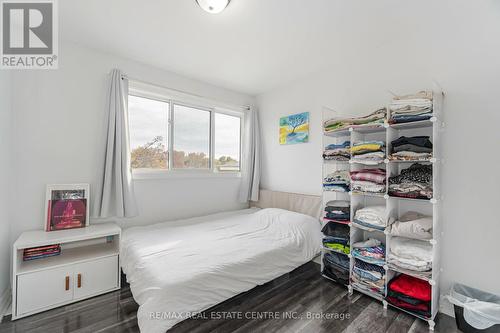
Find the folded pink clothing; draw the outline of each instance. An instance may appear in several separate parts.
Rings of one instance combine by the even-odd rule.
[[[383,169],[378,168],[375,168],[371,169],[363,169],[358,171],[354,171],[350,172],[350,174],[351,180],[356,181],[366,181],[373,182],[379,184],[385,184],[386,180],[386,171]]]

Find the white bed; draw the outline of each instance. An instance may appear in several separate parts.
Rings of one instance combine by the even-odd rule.
[[[209,308],[236,295],[280,276],[311,260],[320,251],[321,245],[320,225],[317,219],[310,216],[286,210],[274,208],[259,209],[252,208],[239,211],[212,215],[203,217],[127,229],[123,233],[121,256],[121,262],[135,300],[139,305],[137,316],[140,329],[143,333],[162,333],[191,315]]]

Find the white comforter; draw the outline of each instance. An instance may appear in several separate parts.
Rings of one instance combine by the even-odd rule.
[[[122,235],[121,262],[128,279],[132,293],[139,306],[137,317],[140,330],[144,333],[162,333],[194,313],[205,310],[240,293],[278,277],[311,260],[321,249],[320,223],[312,217],[285,210],[271,208],[261,210],[251,209],[174,222],[162,223],[144,227],[136,227],[125,230]]]

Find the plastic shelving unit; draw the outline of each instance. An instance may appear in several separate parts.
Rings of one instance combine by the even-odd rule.
[[[352,143],[369,140],[380,140],[386,142],[386,156],[391,151],[390,142],[403,135],[408,136],[429,135],[434,146],[432,159],[425,161],[394,161],[386,158],[383,163],[376,165],[364,165],[351,160],[347,162],[324,161],[322,177],[337,170],[346,170],[353,171],[365,168],[382,168],[386,170],[386,192],[380,194],[356,192],[345,192],[323,191],[323,212],[327,202],[331,200],[342,200],[349,201],[351,206],[350,244],[370,238],[378,238],[386,247],[386,259],[390,250],[391,242],[391,236],[387,230],[372,230],[352,224],[352,220],[357,209],[373,205],[384,205],[386,209],[386,217],[396,219],[408,211],[416,211],[431,216],[433,220],[433,238],[427,241],[432,245],[433,250],[432,273],[425,276],[416,272],[404,270],[387,264],[383,265],[386,272],[385,291],[386,295],[368,292],[357,288],[355,284],[350,283],[347,287],[351,293],[355,290],[381,301],[384,307],[390,306],[396,308],[428,322],[430,331],[434,329],[434,320],[439,308],[439,275],[441,271],[440,260],[441,232],[440,205],[441,201],[440,170],[442,162],[440,139],[440,133],[443,128],[443,103],[444,93],[438,88],[433,88],[433,117],[428,120],[398,124],[390,124],[386,121],[379,126],[351,128],[323,135],[323,148],[332,143],[341,143],[348,140]],[[432,293],[431,308],[431,318],[425,318],[390,304],[384,299],[387,295],[387,284],[392,278],[402,273],[413,276],[428,282],[431,286]],[[404,169],[417,162],[432,165],[433,196],[430,200],[412,199],[389,196],[387,190],[389,177],[399,174]],[[323,108],[323,121],[340,116],[334,110]],[[349,276],[351,281],[355,258],[349,254],[350,264]],[[323,248],[321,262],[321,269],[323,272],[323,254],[329,249]],[[322,218],[322,225],[329,223]]]

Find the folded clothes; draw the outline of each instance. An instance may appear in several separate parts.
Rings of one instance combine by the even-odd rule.
[[[421,99],[433,101],[433,92],[431,91],[419,91],[419,92],[411,94],[396,96],[393,97],[393,102],[396,102],[401,100],[405,101],[406,100]]]
[[[388,284],[388,290],[386,300],[390,303],[396,306],[418,315],[428,318],[431,316],[431,286],[427,281],[405,274],[400,274],[392,279]]]
[[[350,221],[350,205],[349,201],[341,200],[332,200],[326,203],[325,210],[325,218],[333,220],[342,221]]]
[[[399,237],[392,237],[391,242],[390,251],[388,255],[388,263],[395,266],[418,272],[428,271],[432,269],[432,245],[428,242],[418,240]]]
[[[390,234],[397,236],[416,239],[421,239],[425,240],[432,239],[433,235],[432,232],[433,224],[432,217],[428,216],[415,212],[410,211],[402,215],[399,220],[392,224],[390,230]]]
[[[383,163],[385,157],[385,153],[380,151],[376,152],[373,152],[360,155],[356,155],[352,157],[352,160],[356,162],[356,163],[368,165],[377,165]]]
[[[395,124],[413,122],[426,120],[430,119],[433,115],[432,112],[422,114],[418,115],[406,115],[396,116],[392,117],[390,121],[388,121],[392,124]]]
[[[342,183],[337,184],[331,183],[327,184],[323,184],[323,186],[324,190],[328,191],[341,192],[349,192],[350,188],[350,187],[348,184]]]
[[[323,241],[323,245],[328,248],[335,251],[340,252],[347,254],[351,253],[350,252],[350,248],[348,244],[344,244],[343,242],[333,241],[330,240],[330,241],[324,239]]]
[[[363,181],[353,181],[351,184],[351,190],[356,192],[377,193],[385,193],[386,189],[386,185],[384,184],[378,184],[373,182]]]
[[[342,118],[344,117],[335,118],[325,121],[323,125],[325,133],[329,133],[349,128],[350,127],[357,127],[383,125],[387,114],[386,108],[382,108],[373,112],[366,116],[349,118],[349,117]]]
[[[389,178],[389,186],[388,191],[390,195],[395,196],[412,198],[427,199],[432,198],[432,165],[423,165],[418,163],[414,163],[408,169],[403,169],[399,175]]]
[[[329,265],[334,266],[347,270],[349,270],[350,266],[350,261],[349,257],[344,255],[333,252],[325,252],[324,254],[324,258]]]
[[[352,255],[357,258],[366,262],[378,265],[383,265],[385,262],[385,246],[379,241],[375,239],[369,239],[371,240],[355,243],[353,246]],[[372,245],[376,243],[378,245]]]
[[[431,159],[432,157],[432,153],[419,153],[408,151],[399,151],[401,152],[392,153],[389,157],[390,160],[414,161],[426,161]]]
[[[325,253],[323,260],[323,269],[322,274],[328,277],[345,285],[349,285],[349,268],[345,268],[340,265],[333,263],[326,255],[337,255],[334,253]],[[344,257],[348,260],[348,256],[339,255],[340,257]]]
[[[333,222],[329,222],[322,228],[321,232],[326,236],[331,237],[337,237],[347,239],[349,239],[350,235],[350,230],[349,226]]]
[[[352,145],[351,150],[352,155],[359,155],[372,152],[384,151],[385,147],[385,142],[381,141],[362,141],[364,142],[359,142]]]
[[[356,171],[352,171],[350,172],[350,176],[352,181],[367,181],[372,182],[378,184],[385,184],[386,182],[386,170],[379,168],[377,169],[373,168],[371,169],[364,169]]]
[[[323,154],[323,158],[326,160],[347,161],[350,159],[350,141],[344,141],[343,143],[337,144],[330,144],[326,146]]]
[[[386,273],[385,269],[381,266],[368,263],[365,262],[361,260],[355,259],[354,269],[358,271],[362,271],[367,279],[372,281],[376,281],[381,279],[385,277]]]
[[[362,260],[355,259],[352,275],[352,281],[356,286],[356,287],[378,293],[384,296],[385,290],[385,271],[382,267],[362,261]]]
[[[340,244],[345,246],[349,245],[349,238],[337,237],[328,236],[324,236],[323,239],[323,243],[324,243]]]
[[[332,150],[341,149],[350,148],[351,142],[347,140],[342,143],[338,144],[330,144],[325,147],[325,150]]]
[[[431,287],[429,283],[421,279],[404,274],[401,274],[391,280],[388,285],[389,290],[399,293],[411,298],[422,301],[426,302],[431,301]]]
[[[396,306],[403,309],[420,316],[423,317],[427,318],[431,317],[431,313],[430,302],[419,302],[417,305],[409,303],[397,298],[388,295],[386,298],[387,301],[395,306]]]
[[[388,189],[389,195],[396,197],[400,197],[414,199],[423,199],[428,200],[432,198],[433,191],[430,186],[423,185],[419,183],[405,183],[401,184],[391,184]]]
[[[348,161],[350,158],[350,150],[348,149],[339,149],[335,150],[325,150],[323,154],[323,159],[326,160],[344,161]]]
[[[397,139],[391,142],[392,152],[402,151],[407,149],[402,149],[399,147],[405,147],[407,144],[415,148],[414,152],[432,152],[433,146],[429,136],[418,136],[410,137],[402,136]]]
[[[333,213],[339,213],[337,214],[344,213],[349,213],[350,211],[350,204],[348,201],[340,200],[334,200],[327,202],[327,203],[325,207],[325,211]]]
[[[350,214],[348,213],[338,213],[326,212],[324,216],[328,219],[342,221],[349,221],[350,219]]]
[[[394,148],[401,145],[410,144],[415,145],[421,147],[425,147],[431,149],[433,148],[433,146],[429,136],[414,136],[410,137],[402,136],[397,139],[392,141],[391,142],[391,146]]]
[[[350,183],[350,176],[348,171],[344,170],[338,170],[329,174],[325,177],[323,182],[323,186],[325,190],[344,192],[348,192]]]
[[[432,153],[432,148],[424,147],[413,144],[402,144],[404,145],[395,146],[392,151],[395,153],[397,152],[408,151],[418,153]]]
[[[380,230],[384,230],[387,224],[386,211],[385,206],[369,206],[364,208],[358,209],[355,214],[353,223],[359,225],[363,227],[371,228]]]
[[[356,192],[379,193],[385,193],[386,189],[386,171],[383,169],[364,169],[357,171],[352,171],[350,174],[352,182],[351,183],[351,190]]]
[[[389,119],[389,123],[401,123],[424,120],[431,118],[433,110],[433,94],[429,91],[423,91],[416,94],[394,97],[392,102],[389,107],[390,114]]]

